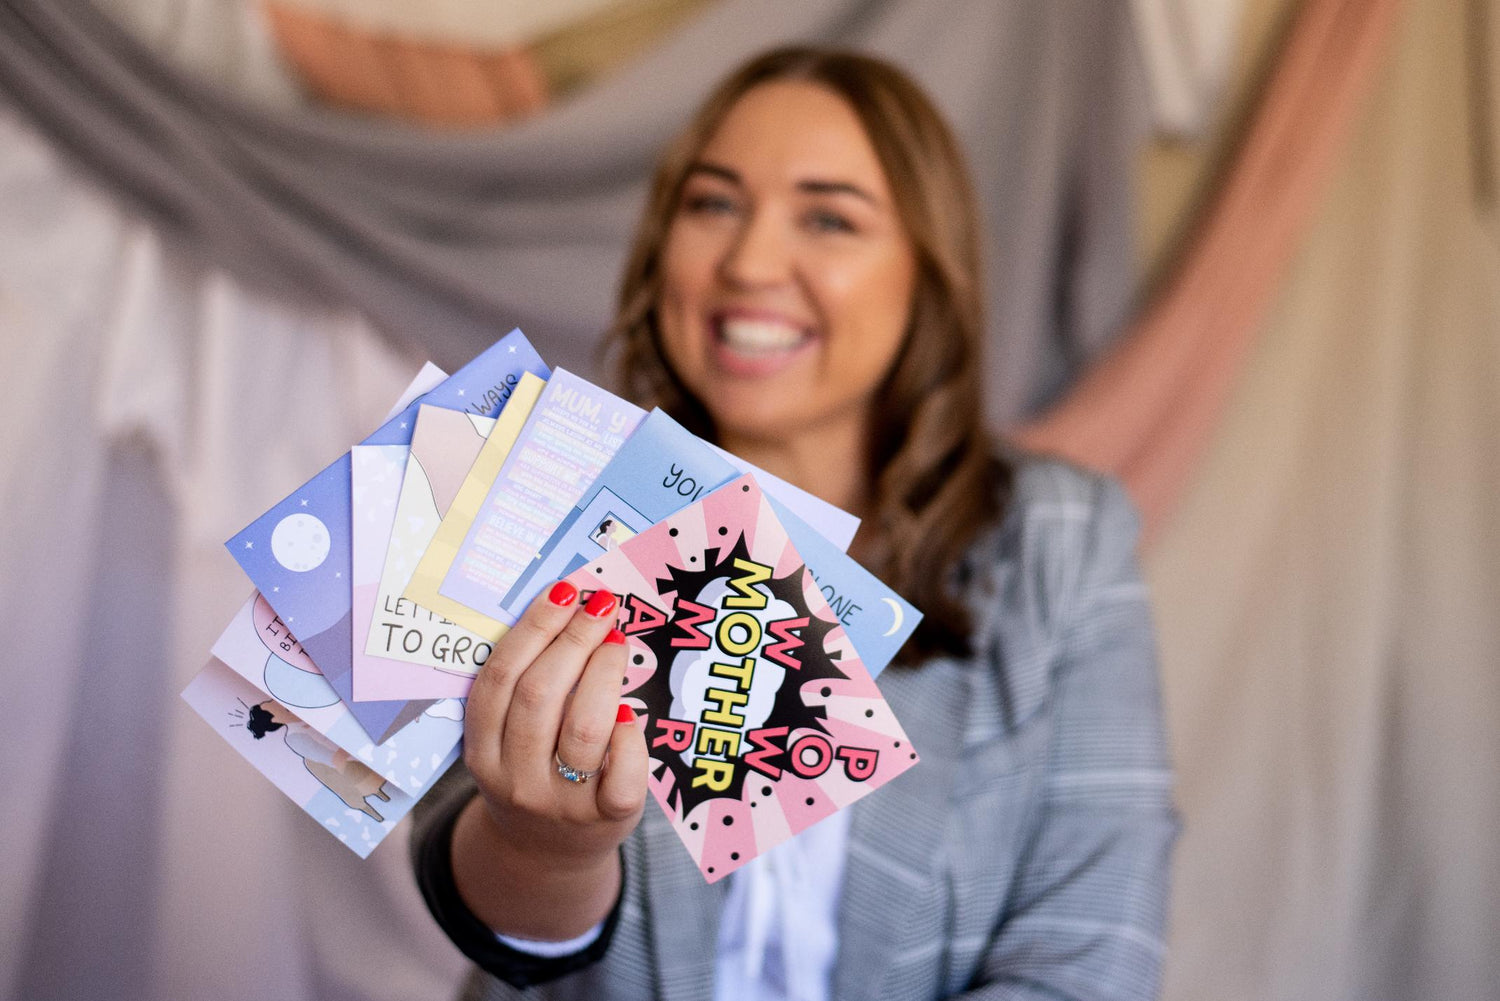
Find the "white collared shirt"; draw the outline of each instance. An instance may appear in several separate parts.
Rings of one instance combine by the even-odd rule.
[[[756,858],[730,875],[729,893],[721,919],[717,944],[714,1001],[828,1001],[838,944],[838,917],[849,827],[849,810],[838,812]],[[602,931],[602,923],[569,942],[537,942],[497,934],[498,939],[514,949],[547,958],[568,955],[590,946]]]

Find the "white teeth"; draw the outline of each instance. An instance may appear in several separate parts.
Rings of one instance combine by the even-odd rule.
[[[735,319],[723,321],[719,327],[722,339],[733,350],[748,353],[769,353],[795,347],[804,337],[801,329],[780,323],[754,320]]]

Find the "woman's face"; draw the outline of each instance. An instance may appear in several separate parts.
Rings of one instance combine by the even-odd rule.
[[[722,438],[790,441],[802,435],[862,434],[875,403],[874,396],[900,349],[908,322],[915,280],[915,258],[875,151],[852,109],[834,92],[806,82],[774,82],[755,87],[738,101],[690,169],[667,236],[663,257],[663,284],[657,312],[663,348],[675,371],[707,408]]]

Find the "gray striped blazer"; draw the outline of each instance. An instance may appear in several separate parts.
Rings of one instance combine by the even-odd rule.
[[[879,683],[922,758],[920,765],[853,805],[832,998],[837,999],[1136,999],[1156,996],[1162,959],[1169,856],[1176,830],[1149,611],[1134,554],[1138,529],[1132,507],[1114,483],[1053,461],[1028,460],[1019,465],[1007,516],[973,551],[977,638],[972,659],[936,659],[915,670],[892,668]],[[586,969],[521,992],[476,969],[464,994],[469,998],[607,999],[705,1001],[712,997],[716,935],[727,882],[707,885],[658,810],[648,802],[643,822],[624,846],[627,884],[618,926],[605,959]]]

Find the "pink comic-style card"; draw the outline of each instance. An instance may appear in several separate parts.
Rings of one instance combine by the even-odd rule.
[[[568,579],[586,592],[606,587],[621,597],[620,623],[630,645],[623,698],[639,716],[652,757],[650,788],[708,882],[715,882],[762,853],[864,796],[917,763],[917,754],[752,476],[746,474],[576,570]]]

